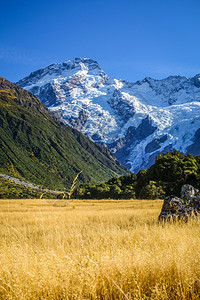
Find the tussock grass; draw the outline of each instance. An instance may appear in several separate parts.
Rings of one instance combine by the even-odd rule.
[[[64,202],[67,200],[61,200],[54,206],[44,200],[0,200],[0,299],[199,299],[200,291],[200,222],[196,220],[191,220],[186,224],[181,222],[174,224],[158,224],[157,220],[162,204],[161,200],[147,201],[132,200],[128,201],[103,201],[80,201]]]

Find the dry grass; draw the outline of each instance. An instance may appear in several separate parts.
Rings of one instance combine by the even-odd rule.
[[[182,223],[172,224],[157,224],[157,218],[163,202],[158,200],[150,201],[79,201],[67,202],[63,200],[55,203],[42,200],[0,200],[0,299],[160,299],[199,299],[200,289],[200,222],[193,220],[186,224]]]

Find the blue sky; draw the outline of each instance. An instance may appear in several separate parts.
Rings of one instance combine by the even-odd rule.
[[[200,73],[200,41],[199,37],[200,25],[200,0],[194,0],[131,0],[109,0],[105,1],[77,0],[60,0],[54,1],[48,0],[34,1],[20,0],[10,1],[1,1],[0,36],[0,75],[14,82],[28,75],[33,71],[46,66],[54,62],[61,62],[78,57],[88,57],[97,60],[105,72],[112,77],[135,81],[148,76],[159,79],[175,74],[190,76]]]

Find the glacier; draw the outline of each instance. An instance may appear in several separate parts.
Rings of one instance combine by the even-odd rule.
[[[77,58],[61,63],[54,63],[42,69],[33,72],[28,76],[16,83],[35,95],[63,122],[67,125],[76,128],[95,142],[108,147],[121,163],[127,167],[133,172],[138,172],[140,169],[150,167],[159,153],[175,149],[187,153],[200,155],[200,75],[198,74],[191,78],[180,76],[173,76],[160,80],[153,79],[149,77],[133,83],[123,80],[110,78],[102,69],[96,60],[88,58]]]

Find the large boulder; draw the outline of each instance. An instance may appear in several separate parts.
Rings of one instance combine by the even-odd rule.
[[[199,190],[188,184],[186,184],[182,186],[181,191],[181,198],[172,195],[165,198],[161,212],[159,216],[159,221],[178,220],[182,219],[186,221],[187,221],[190,216],[198,216],[200,212],[200,194]]]

